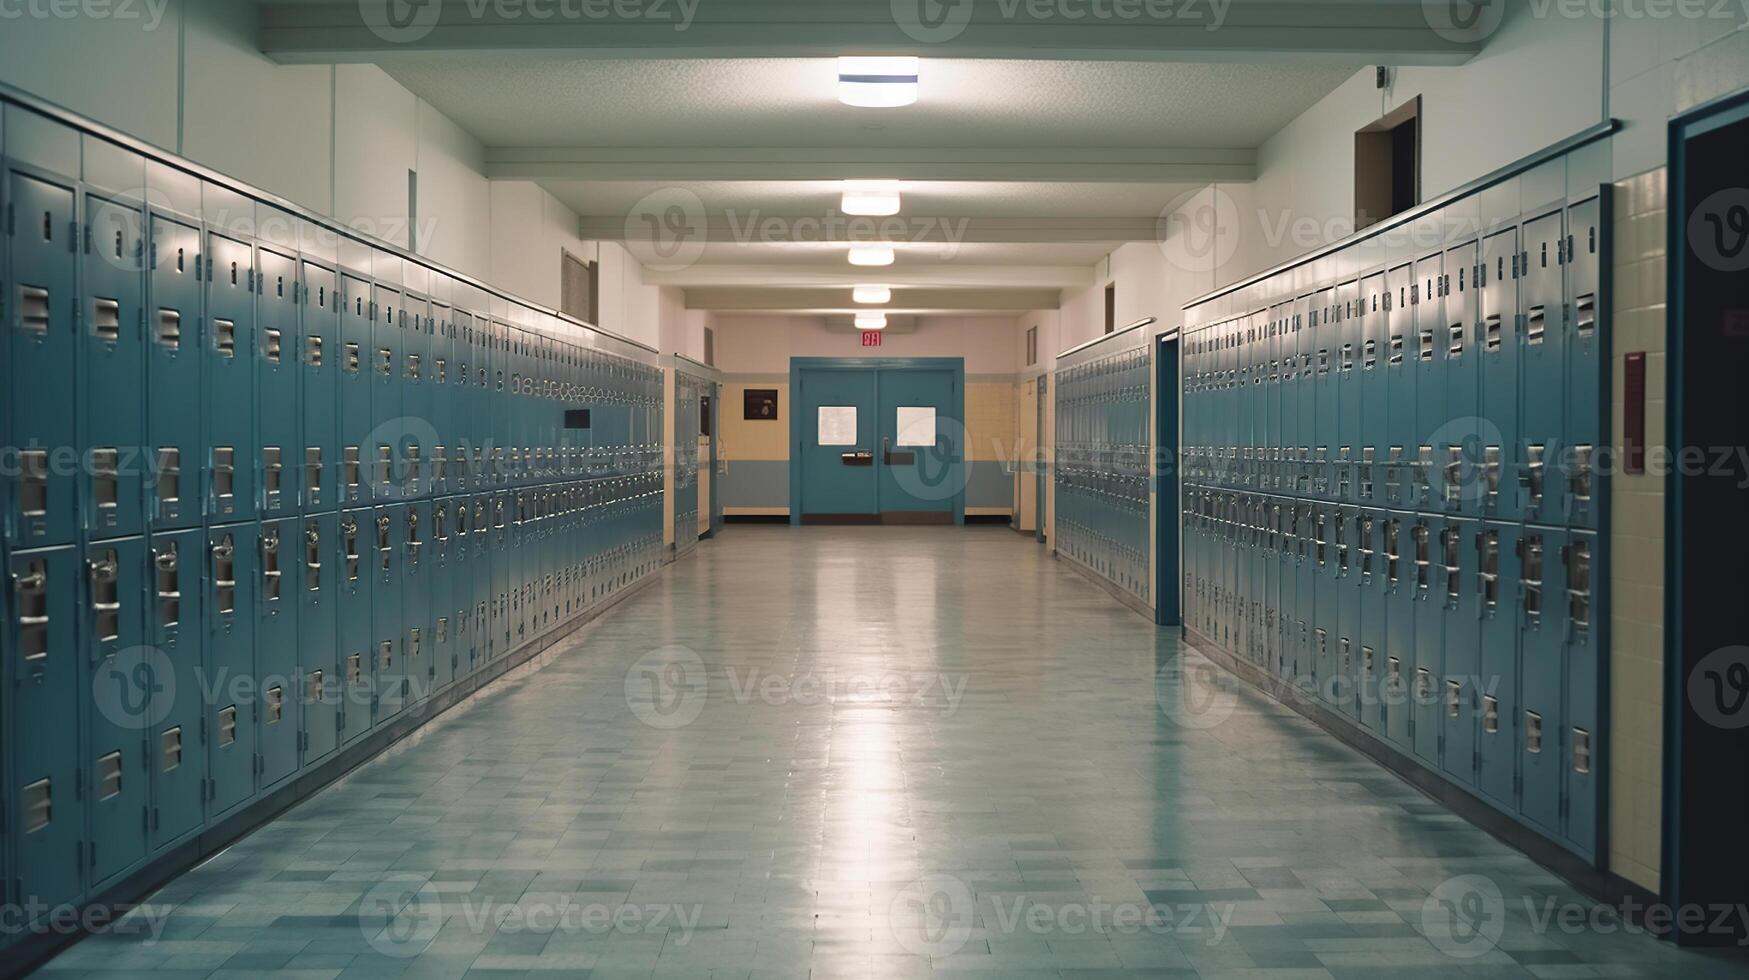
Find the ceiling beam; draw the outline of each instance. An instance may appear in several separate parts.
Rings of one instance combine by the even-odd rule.
[[[586,240],[665,242],[681,232],[692,242],[725,243],[760,245],[821,244],[883,241],[914,244],[1033,243],[1056,244],[1097,243],[1116,245],[1125,242],[1158,240],[1161,230],[1158,217],[1116,218],[975,217],[964,215],[905,214],[889,217],[853,217],[836,213],[794,214],[750,209],[716,210],[686,216],[686,227],[677,229],[659,214],[594,215],[581,218],[580,237]]]
[[[825,57],[847,53],[904,54],[932,57],[1169,62],[1299,62],[1446,66],[1466,63],[1480,50],[1482,42],[1433,29],[1419,0],[265,0],[260,7],[261,50],[279,63],[363,63],[412,52],[478,52],[557,55],[603,59]]]
[[[671,272],[645,268],[641,278],[646,285],[693,288],[704,287],[820,288],[844,290],[864,282],[881,282],[897,290],[911,288],[1056,290],[1089,286],[1095,280],[1092,266],[981,266],[948,263],[914,268],[894,267],[861,270],[838,265],[814,267],[782,264],[700,264]]]
[[[847,288],[827,288],[805,287],[786,289],[742,286],[738,287],[689,287],[684,290],[688,308],[731,312],[763,312],[775,309],[845,312],[858,309]],[[970,289],[894,288],[889,304],[863,308],[877,312],[900,313],[919,311],[1021,311],[1057,306],[1060,289]]]
[[[668,181],[881,179],[998,181],[1228,183],[1254,181],[1259,170],[1254,149],[1095,147],[726,147],[682,146],[678,147],[499,147],[486,150],[486,175],[492,179],[539,180],[659,180]]]

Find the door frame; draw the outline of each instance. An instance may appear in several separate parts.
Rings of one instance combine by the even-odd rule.
[[[950,370],[954,376],[952,399],[956,420],[965,432],[965,363],[963,358],[953,357],[791,357],[789,372],[789,387],[792,403],[789,438],[789,523],[793,526],[802,525],[802,442],[806,421],[802,417],[801,385],[803,372],[810,369],[855,370],[871,371],[916,369],[937,371]],[[962,436],[959,459],[955,466],[956,492],[953,499],[953,525],[964,525],[969,462],[967,439]]]
[[[1152,346],[1154,365],[1154,434],[1152,455],[1154,535],[1154,595],[1155,621],[1157,626],[1181,626],[1182,579],[1181,574],[1181,526],[1179,449],[1181,436],[1179,399],[1181,372],[1179,331],[1157,336]]]

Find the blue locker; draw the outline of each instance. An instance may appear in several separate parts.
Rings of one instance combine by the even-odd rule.
[[[373,303],[370,284],[366,280],[343,274],[340,278],[341,306],[339,325],[341,343],[338,380],[339,396],[338,407],[340,456],[338,471],[339,504],[343,507],[354,507],[371,502],[373,490],[370,467],[374,466],[377,451],[373,443],[372,390],[375,383],[373,373],[378,356],[373,331]]]
[[[303,412],[300,403],[300,314],[296,260],[263,247],[257,255],[258,281],[256,384],[259,456],[255,466],[259,489],[259,513],[267,520],[299,514]]]
[[[1436,768],[1440,765],[1439,747],[1441,704],[1439,680],[1443,674],[1444,609],[1438,550],[1444,523],[1439,517],[1418,514],[1407,527],[1408,539],[1406,544],[1412,554],[1413,580],[1408,586],[1412,599],[1413,625],[1409,628],[1412,644],[1404,663],[1410,677],[1412,709],[1411,739],[1414,755],[1428,765]]]
[[[1390,397],[1388,367],[1389,335],[1389,315],[1382,303],[1386,284],[1385,276],[1382,272],[1362,280],[1357,304],[1361,316],[1360,392],[1357,499],[1368,506],[1384,506],[1389,498],[1385,481],[1389,451]]]
[[[341,400],[341,379],[345,372],[340,323],[342,299],[334,271],[307,261],[301,264],[301,280],[298,290],[301,307],[300,384],[303,448],[300,461],[302,509],[305,514],[332,513],[340,502],[341,457],[338,414]],[[334,675],[330,671],[324,679],[331,682]]]
[[[1479,524],[1471,518],[1449,517],[1439,531],[1438,549],[1440,561],[1439,594],[1427,605],[1430,610],[1437,606],[1444,624],[1442,669],[1439,679],[1441,750],[1441,767],[1448,776],[1463,785],[1474,785],[1476,766],[1476,692],[1480,655],[1482,598],[1472,583],[1480,585],[1483,569],[1480,560],[1485,539]]]
[[[1567,511],[1559,458],[1565,447],[1564,416],[1566,411],[1565,378],[1567,373],[1565,312],[1564,213],[1558,211],[1529,220],[1522,226],[1521,281],[1523,320],[1519,334],[1520,410],[1518,433],[1512,449],[1512,486],[1507,489],[1517,497],[1518,512],[1526,521],[1548,523],[1563,520]]]
[[[1519,643],[1515,593],[1520,571],[1520,527],[1515,525],[1487,521],[1482,525],[1477,554],[1481,573],[1477,611],[1480,622],[1479,647],[1471,703],[1475,716],[1475,760],[1476,785],[1493,785],[1493,799],[1508,804],[1514,769],[1511,743],[1513,728],[1512,708],[1501,711],[1502,699],[1516,704],[1516,678]]]
[[[1300,683],[1317,683],[1318,669],[1314,632],[1317,625],[1320,569],[1318,537],[1322,534],[1317,518],[1317,505],[1308,499],[1298,503],[1300,528],[1298,546],[1295,623],[1295,680]]]
[[[1431,465],[1430,458],[1424,459],[1417,436],[1417,374],[1419,367],[1413,307],[1409,303],[1409,288],[1414,273],[1411,265],[1401,265],[1387,271],[1380,307],[1388,337],[1384,358],[1387,413],[1384,419],[1386,446],[1384,464],[1384,491],[1386,503],[1391,507],[1414,508],[1423,506],[1426,465]]]
[[[476,409],[477,393],[476,368],[480,352],[476,339],[472,314],[458,304],[452,311],[454,339],[453,347],[454,367],[452,385],[448,397],[452,427],[446,438],[449,443],[449,491],[453,493],[470,493],[475,489],[478,413]]]
[[[403,576],[407,552],[409,524],[408,509],[403,503],[377,506],[372,516],[372,576],[373,642],[370,648],[374,658],[375,680],[373,722],[379,724],[397,715],[408,702],[409,662],[404,644]]]
[[[1520,727],[1518,740],[1520,775],[1519,812],[1525,821],[1550,836],[1561,836],[1561,801],[1566,772],[1564,755],[1566,694],[1565,687],[1566,604],[1565,535],[1561,530],[1531,526],[1523,528],[1521,540],[1521,579],[1519,671]]]
[[[1414,624],[1417,607],[1413,533],[1414,515],[1400,511],[1387,511],[1385,515],[1379,548],[1382,558],[1382,641],[1377,653],[1382,667],[1381,691],[1385,704],[1385,735],[1394,746],[1405,753],[1413,752],[1412,723],[1415,718],[1413,678],[1416,663],[1414,657],[1415,643]]]
[[[9,364],[7,406],[11,427],[5,438],[18,457],[11,464],[4,538],[17,550],[73,543],[78,531],[76,465],[64,457],[76,444],[74,400],[79,306],[76,284],[78,260],[74,189],[66,184],[15,169],[7,173],[8,231],[11,282],[6,351]]]
[[[1364,437],[1362,426],[1364,321],[1360,282],[1347,282],[1338,287],[1332,312],[1336,322],[1335,356],[1337,375],[1337,425],[1333,450],[1336,462],[1334,499],[1349,503],[1360,503],[1361,478],[1360,467]]]
[[[1602,843],[1599,839],[1599,789],[1596,760],[1599,756],[1601,704],[1600,679],[1604,674],[1593,595],[1593,570],[1597,557],[1597,539],[1593,533],[1569,530],[1561,564],[1565,575],[1566,688],[1565,713],[1567,747],[1566,756],[1566,839],[1586,856],[1594,856]]]
[[[1311,653],[1312,675],[1321,693],[1328,690],[1338,672],[1337,652],[1340,610],[1338,557],[1335,539],[1340,521],[1338,509],[1322,503],[1313,503],[1311,507],[1313,530],[1313,599],[1308,620],[1312,630],[1312,646]]]
[[[1466,461],[1477,467],[1474,481],[1484,516],[1512,520],[1522,517],[1517,493],[1502,483],[1511,477],[1505,471],[1505,454],[1512,452],[1518,438],[1518,375],[1520,319],[1519,293],[1522,261],[1517,228],[1492,235],[1483,240],[1481,262],[1482,281],[1480,399],[1482,424],[1475,457]]]
[[[197,229],[161,214],[151,214],[152,263],[148,311],[148,437],[152,455],[147,477],[152,508],[150,522],[155,529],[197,528],[203,519],[200,471],[207,443],[203,400],[202,310],[199,280],[201,235]]]
[[[509,453],[511,445],[512,418],[510,402],[509,371],[512,362],[509,347],[510,330],[508,326],[500,321],[488,321],[488,354],[491,372],[488,405],[490,426],[487,444],[490,448],[488,463],[490,474],[489,486],[500,487],[507,485],[510,479]]]
[[[1478,258],[1478,244],[1473,241],[1446,251],[1442,284],[1444,291],[1444,322],[1440,329],[1444,412],[1446,420],[1465,420],[1461,426],[1454,423],[1434,450],[1448,474],[1455,465],[1459,489],[1457,511],[1472,517],[1482,514],[1481,476],[1474,463],[1483,446],[1496,441],[1489,435],[1480,400],[1480,377],[1481,357],[1478,348],[1480,296],[1475,281]]]
[[[1325,500],[1335,500],[1340,492],[1335,470],[1335,458],[1339,448],[1339,386],[1342,333],[1340,324],[1336,322],[1336,292],[1333,287],[1321,290],[1312,298],[1311,321],[1316,361],[1313,449],[1315,472],[1313,496]]]
[[[403,412],[404,383],[401,374],[404,369],[404,352],[409,341],[408,315],[401,292],[379,284],[374,288],[372,342],[369,367],[371,382],[371,431],[361,451],[367,455],[373,499],[379,503],[402,499],[403,494],[404,448],[408,424]]]
[[[1277,625],[1277,661],[1274,668],[1277,677],[1288,681],[1299,674],[1298,596],[1300,552],[1299,523],[1299,502],[1292,498],[1281,498],[1278,504],[1280,509],[1281,545],[1277,553],[1278,608],[1276,613]]]
[[[495,533],[491,522],[495,495],[479,492],[471,497],[470,537],[470,559],[472,579],[471,597],[474,604],[470,618],[471,642],[470,672],[493,657],[495,648],[496,586],[493,569]]]
[[[1446,358],[1439,342],[1446,329],[1442,253],[1435,253],[1416,260],[1407,291],[1413,325],[1411,333],[1414,360],[1415,412],[1415,442],[1417,459],[1423,470],[1422,494],[1418,503],[1419,509],[1430,512],[1460,513],[1465,474],[1459,460],[1463,442],[1474,429],[1474,419],[1446,414]]]
[[[457,665],[458,633],[466,617],[457,603],[457,571],[465,571],[458,543],[458,510],[465,510],[465,498],[441,497],[431,501],[431,531],[425,573],[429,579],[431,631],[428,646],[430,689],[436,691],[447,687],[454,679]]]
[[[254,422],[256,358],[253,249],[245,243],[215,234],[208,234],[206,255],[207,303],[203,348],[205,359],[206,454],[201,460],[208,518],[212,523],[228,523],[253,519],[256,513],[255,464],[257,457]]]
[[[1597,447],[1603,445],[1605,414],[1609,409],[1605,379],[1609,357],[1602,317],[1602,270],[1608,258],[1603,253],[1608,216],[1607,199],[1599,197],[1569,207],[1566,238],[1568,308],[1566,345],[1566,445],[1562,460],[1566,509],[1565,522],[1574,527],[1599,528],[1601,487],[1593,465]]]
[[[434,628],[434,611],[442,608],[441,600],[433,601],[445,588],[434,552],[435,519],[432,500],[426,499],[406,503],[403,521],[404,537],[401,543],[401,623],[399,651],[403,666],[403,702],[409,704],[423,700],[433,688],[437,674]]]
[[[470,440],[471,446],[469,474],[471,488],[477,492],[490,489],[495,483],[494,459],[497,448],[493,406],[495,402],[495,374],[492,324],[485,316],[473,315],[472,320],[472,356],[474,363],[470,418]]]
[[[145,526],[142,472],[146,432],[144,323],[145,265],[145,217],[139,205],[91,193],[85,197],[86,217],[83,300],[78,389],[82,395],[76,423],[85,484],[79,488],[83,529],[91,539],[141,535]]]
[[[1235,499],[1235,521],[1231,555],[1232,561],[1230,579],[1233,598],[1232,650],[1248,661],[1256,662],[1256,654],[1253,638],[1251,610],[1252,604],[1253,498],[1247,494],[1236,494]]]
[[[511,492],[500,490],[491,495],[490,565],[492,606],[490,612],[490,644],[488,648],[488,658],[502,656],[514,649],[515,628],[512,622],[513,564],[515,559],[512,540],[512,514],[513,500]]]
[[[1335,584],[1336,618],[1330,641],[1333,645],[1334,688],[1338,710],[1347,717],[1358,720],[1361,706],[1360,689],[1362,664],[1360,639],[1362,593],[1364,586],[1359,570],[1361,517],[1358,509],[1350,506],[1333,509],[1336,553]]]
[[[1268,384],[1266,394],[1265,419],[1269,474],[1268,489],[1275,494],[1291,492],[1284,470],[1286,455],[1291,444],[1291,405],[1287,400],[1290,342],[1286,327],[1291,315],[1291,304],[1277,304],[1269,313],[1268,362]],[[1202,433],[1202,423],[1199,419],[1196,432]]]
[[[258,603],[259,528],[255,523],[214,526],[207,531],[204,605],[206,634],[204,682],[205,736],[209,777],[207,788],[208,815],[215,819],[253,797],[255,791],[257,682],[254,630]]]
[[[7,670],[12,690],[6,746],[11,756],[12,804],[16,817],[6,825],[13,848],[13,870],[20,900],[34,898],[51,907],[77,900],[82,892],[85,804],[79,786],[79,741],[76,734],[81,696],[75,631],[79,551],[71,546],[11,553],[9,560]]]
[[[1280,560],[1282,506],[1280,498],[1271,495],[1261,498],[1262,510],[1258,567],[1253,577],[1259,584],[1259,600],[1260,615],[1257,623],[1260,651],[1259,664],[1267,673],[1279,673],[1281,659],[1279,642]]]
[[[435,423],[432,389],[435,369],[431,353],[434,331],[429,300],[410,293],[404,299],[404,325],[401,332],[399,443],[397,448],[403,498],[410,500],[426,497],[430,495],[434,455],[439,441]]]
[[[381,560],[375,548],[377,537],[375,516],[371,510],[351,510],[340,513],[335,543],[337,600],[336,619],[339,681],[335,688],[340,696],[338,726],[341,745],[350,744],[371,729],[377,687],[375,633],[372,602],[373,586]]]
[[[335,544],[340,541],[337,516],[331,513],[307,516],[301,523],[302,531],[293,553],[298,558],[297,588],[297,662],[299,671],[300,733],[301,765],[308,766],[328,756],[337,748],[344,691],[341,681],[341,652],[337,646],[340,585],[346,570],[339,558],[340,550]]]
[[[431,313],[432,328],[427,337],[429,365],[427,386],[430,404],[430,417],[435,443],[431,450],[429,494],[435,497],[456,493],[460,489],[455,480],[458,437],[459,401],[455,394],[459,385],[454,312],[450,306],[433,301]]]
[[[300,569],[298,560],[302,554],[302,524],[293,518],[262,522],[259,536],[255,614],[256,712],[259,787],[266,790],[294,773],[297,768],[301,721],[299,709],[300,676],[298,634]]]
[[[1387,735],[1389,716],[1388,692],[1385,686],[1386,624],[1388,595],[1387,558],[1381,549],[1388,523],[1385,513],[1371,508],[1359,510],[1356,547],[1358,562],[1353,573],[1359,594],[1358,623],[1353,632],[1361,723],[1369,730],[1382,737]]]
[[[153,784],[152,840],[155,851],[163,851],[198,830],[203,821],[206,785],[206,751],[203,737],[205,680],[203,642],[206,629],[203,578],[206,534],[201,528],[155,534],[149,540],[153,606],[148,612],[149,640],[169,662],[172,676],[156,680],[150,714],[154,724],[149,733]]]
[[[131,537],[90,544],[85,548],[83,618],[79,634],[91,703],[83,714],[87,735],[84,746],[88,769],[90,883],[95,890],[140,862],[147,855],[150,773],[147,756],[151,684],[157,663],[144,644],[144,606],[147,564],[144,538]]]

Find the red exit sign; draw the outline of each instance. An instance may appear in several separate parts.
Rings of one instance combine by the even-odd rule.
[[[862,346],[866,348],[882,346],[882,331],[862,331]]]

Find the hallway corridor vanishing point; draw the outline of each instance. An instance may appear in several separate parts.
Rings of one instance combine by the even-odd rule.
[[[914,976],[952,970],[1006,978],[1037,976],[1360,977],[1741,975],[1743,967],[1629,933],[1564,883],[1284,708],[1247,690],[1050,558],[1037,544],[1003,529],[780,528],[733,528],[544,657],[164,889],[134,914],[132,935],[97,935],[61,954],[44,975],[382,977],[563,976]]]

